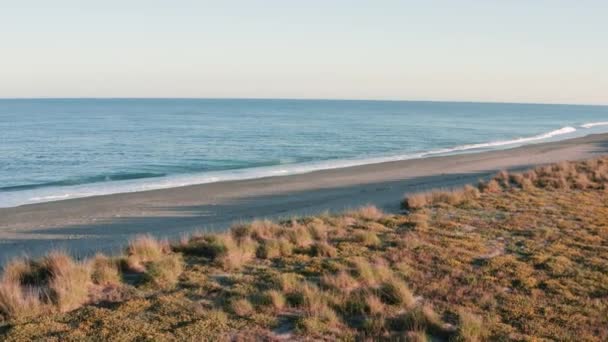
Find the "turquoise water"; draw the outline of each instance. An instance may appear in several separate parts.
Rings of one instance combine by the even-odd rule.
[[[0,100],[0,207],[111,193],[136,191],[218,181],[300,173],[315,170],[395,160],[505,148],[608,131],[608,106],[381,101],[200,99],[26,99],[20,100]]]

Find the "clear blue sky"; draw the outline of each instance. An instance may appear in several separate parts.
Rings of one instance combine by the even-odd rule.
[[[347,1],[329,0],[283,1],[225,0],[221,1],[113,0],[64,1],[0,0],[0,97],[233,97],[395,99],[416,100],[463,100],[608,104],[608,1],[513,0],[447,1]]]

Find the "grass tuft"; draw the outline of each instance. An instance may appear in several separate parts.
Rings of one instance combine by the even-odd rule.
[[[39,292],[36,288],[20,286],[17,282],[3,280],[0,283],[0,316],[2,316],[6,319],[23,319],[28,317],[37,316],[43,312],[44,306],[40,299],[41,294]]]
[[[121,276],[118,267],[117,263],[104,255],[98,253],[91,262],[91,279],[95,284],[100,285],[115,285],[121,283]]]
[[[161,289],[169,289],[175,286],[183,270],[183,263],[182,256],[178,254],[170,254],[164,256],[159,260],[153,261],[146,265],[146,270],[144,274],[144,282],[154,288]]]
[[[73,261],[71,257],[62,252],[54,251],[44,258],[43,262],[50,272],[51,277],[49,283],[49,295],[51,299],[57,306],[61,312],[73,310],[83,305],[88,299],[88,288],[91,283],[90,278],[90,270],[86,264]]]
[[[457,333],[457,340],[475,342],[484,340],[484,331],[483,322],[481,318],[466,311],[459,311],[459,323]]]
[[[379,237],[374,232],[370,231],[359,231],[355,233],[354,237],[354,241],[359,243],[367,247],[376,247],[380,245],[381,241]]]
[[[415,307],[416,301],[411,291],[407,285],[402,281],[398,279],[394,278],[382,283],[379,292],[380,298],[386,303],[392,305],[402,305],[408,308]]]
[[[230,306],[232,311],[237,315],[242,317],[246,317],[250,315],[254,312],[254,309],[250,301],[244,298],[233,300]]]

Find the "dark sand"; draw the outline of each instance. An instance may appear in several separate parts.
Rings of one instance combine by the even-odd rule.
[[[452,187],[475,182],[502,169],[520,169],[550,162],[591,158],[608,152],[608,133],[557,142],[538,144],[506,150],[375,164],[286,176],[196,185],[177,188],[75,199],[0,209],[0,264],[12,257],[25,254],[36,256],[55,248],[67,250],[77,256],[84,256],[99,250],[111,253],[118,252],[133,235],[148,233],[161,237],[176,238],[184,233],[199,230],[222,230],[235,222],[257,218],[276,218],[319,213],[325,211],[340,211],[370,203],[390,212],[399,211],[399,203],[404,194],[433,188]]]

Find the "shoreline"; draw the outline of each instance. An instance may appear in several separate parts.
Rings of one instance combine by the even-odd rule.
[[[298,174],[190,185],[180,187],[96,196],[32,204],[0,209],[0,264],[12,257],[24,254],[38,256],[56,248],[64,249],[78,256],[88,255],[98,250],[109,252],[118,251],[132,236],[148,233],[162,237],[177,238],[181,234],[205,228],[214,231],[224,229],[235,222],[257,218],[274,218],[313,214],[328,210],[339,211],[370,203],[388,211],[398,211],[399,201],[404,193],[420,191],[433,188],[460,186],[488,176],[502,169],[520,169],[563,160],[572,160],[592,158],[608,152],[608,134],[598,134],[577,138],[529,145],[508,149],[386,162],[315,171]]]
[[[10,204],[6,205],[4,201],[0,203],[0,208],[11,208],[34,204],[38,204],[73,199],[159,190],[222,182],[250,180],[264,178],[297,175],[314,172],[393,162],[459,155],[499,151],[543,143],[555,142],[585,137],[587,135],[544,141],[565,134],[570,134],[578,130],[570,125],[564,127],[533,136],[516,138],[509,140],[499,140],[479,143],[475,143],[402,154],[373,156],[362,158],[326,160],[305,163],[285,164],[227,170],[222,170],[191,174],[180,174],[152,177],[128,179],[110,182],[84,183],[60,187],[25,186],[23,191],[5,193]],[[608,122],[595,122],[580,126],[586,128],[608,125]],[[12,194],[18,198],[25,193],[34,196],[27,200],[10,199]],[[152,183],[143,183],[151,179],[157,180]],[[50,192],[44,193],[30,193],[45,190]],[[608,132],[598,132],[602,134]]]

